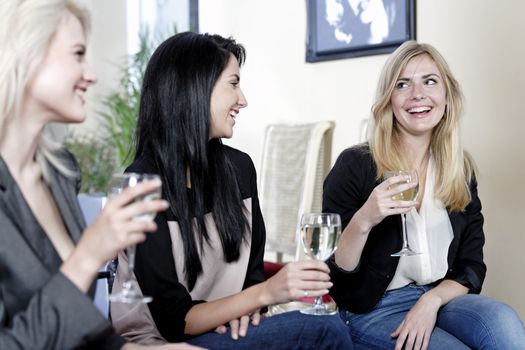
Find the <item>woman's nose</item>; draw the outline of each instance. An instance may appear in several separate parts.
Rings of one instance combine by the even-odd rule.
[[[417,100],[423,99],[425,96],[422,86],[419,84],[413,84],[412,89],[412,94],[411,98]]]
[[[242,90],[240,88],[239,91],[239,98],[237,103],[240,108],[245,108],[248,104],[248,103]]]
[[[94,72],[91,67],[88,63],[85,63],[85,67],[84,74],[83,78],[89,83],[91,84],[95,84],[97,82],[97,78]]]

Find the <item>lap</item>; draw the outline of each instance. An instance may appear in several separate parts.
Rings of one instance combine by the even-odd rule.
[[[266,318],[257,326],[250,325],[246,336],[234,341],[229,333],[221,334],[210,332],[192,339],[188,343],[195,345],[217,349],[262,349],[266,350],[273,349],[353,349],[352,343],[348,330],[337,315],[331,316],[312,316],[302,314],[296,311],[282,314]]]

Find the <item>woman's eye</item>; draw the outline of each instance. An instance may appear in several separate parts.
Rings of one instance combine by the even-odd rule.
[[[431,78],[430,78],[425,81],[426,85],[433,85],[437,84],[437,81],[435,79]]]
[[[395,88],[398,89],[402,89],[408,87],[408,83],[404,81],[400,81],[396,83]]]
[[[75,51],[75,53],[74,53],[78,60],[80,61],[84,58],[85,54],[85,51],[83,50],[77,50],[79,51]]]

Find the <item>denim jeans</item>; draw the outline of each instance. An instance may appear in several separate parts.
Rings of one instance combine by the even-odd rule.
[[[211,349],[247,349],[254,350],[259,349],[263,350],[278,349],[305,349],[317,350],[328,349],[353,349],[351,338],[347,328],[338,315],[328,316],[314,316],[301,314],[298,310],[265,318],[258,326],[249,325],[246,337],[241,337],[237,340],[233,340],[230,333],[222,334],[210,332],[192,339],[188,343]]]
[[[457,298],[442,307],[438,313],[435,327],[430,339],[429,349],[444,349],[448,350],[471,349],[509,349],[521,350],[525,349],[525,330],[520,319],[514,310],[505,304],[484,296],[469,294]],[[433,287],[427,286],[417,286],[412,284],[405,287],[386,292],[383,297],[373,310],[365,314],[355,314],[345,311],[340,311],[340,316],[349,328],[356,349],[391,349],[395,347],[396,339],[392,339],[390,335],[398,326],[411,308],[424,293]]]

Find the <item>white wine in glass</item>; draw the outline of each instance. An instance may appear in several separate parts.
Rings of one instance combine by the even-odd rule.
[[[126,250],[128,262],[128,269],[126,277],[121,290],[117,293],[113,293],[109,296],[110,302],[133,303],[148,303],[152,301],[152,297],[144,296],[134,285],[134,276],[133,272],[134,268],[135,260],[136,245],[134,244],[129,246]],[[127,187],[132,187],[141,182],[155,180],[161,181],[160,176],[153,174],[124,173],[126,174],[114,174],[111,179],[108,185],[108,197],[110,198],[120,193]],[[154,190],[145,194],[136,197],[133,202],[142,201],[149,201],[161,198],[161,186]],[[151,221],[155,218],[156,212],[151,212],[135,217],[134,220],[141,221]]]
[[[416,199],[419,191],[418,175],[416,170],[402,170],[398,171],[391,171],[385,172],[384,176],[385,180],[391,177],[403,175],[406,179],[406,182],[402,182],[397,185],[398,186],[402,184],[407,183],[415,184],[415,186],[411,188],[401,192],[399,192],[392,196],[392,199],[398,201],[412,201]],[[407,229],[406,218],[406,214],[401,214],[402,222],[402,236],[403,242],[402,249],[395,253],[391,254],[392,257],[409,256],[417,255],[422,254],[413,250],[409,246]]]
[[[341,222],[339,214],[325,213],[307,213],[302,215],[299,226],[301,240],[304,248],[305,254],[313,259],[323,261],[327,259],[333,254],[337,247],[337,243],[341,232]],[[313,315],[333,315],[337,311],[328,311],[322,301],[322,297],[317,297],[312,308],[301,310],[302,313]]]

